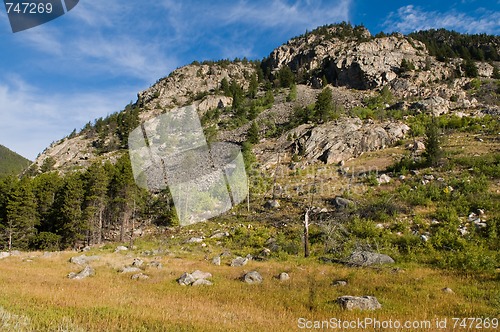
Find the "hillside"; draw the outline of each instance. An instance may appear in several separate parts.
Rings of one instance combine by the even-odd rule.
[[[5,175],[12,174],[16,175],[19,174],[31,164],[31,162],[25,158],[12,151],[4,146],[0,145],[0,175]]]
[[[325,26],[291,39],[260,62],[243,59],[195,62],[177,69],[144,91],[122,111],[95,120],[45,149],[21,179],[0,176],[0,245],[1,285],[0,314],[29,329],[102,330],[295,330],[299,316],[312,319],[375,317],[382,319],[429,320],[450,317],[496,317],[500,302],[500,89],[497,36],[467,36],[444,31],[372,36],[364,27],[344,23]],[[218,141],[242,150],[249,189],[238,197],[232,176],[243,168],[232,162],[237,154],[217,155]],[[178,215],[194,205],[210,216],[223,209],[225,194],[229,207],[238,200],[243,202],[205,222],[180,225]],[[143,173],[137,174],[130,161],[129,147],[143,151]],[[212,191],[199,193],[188,190],[186,184],[207,186],[213,178],[225,180]],[[356,305],[363,310],[369,305],[377,312],[353,310],[344,295],[369,296]],[[135,184],[145,180],[159,180],[148,190]],[[190,152],[177,161],[179,144]],[[442,57],[442,43],[449,43],[449,55]],[[192,169],[205,167],[206,173],[192,175]],[[178,171],[172,190],[170,170]],[[465,49],[476,56],[461,58]]]

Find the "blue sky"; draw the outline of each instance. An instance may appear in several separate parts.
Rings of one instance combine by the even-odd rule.
[[[131,101],[135,101],[137,92],[147,88],[176,68],[197,60],[243,57],[261,59],[290,38],[320,25],[345,21],[355,24],[363,24],[373,33],[398,31],[406,33],[416,30],[442,27],[466,33],[479,33],[500,34],[500,0],[419,1],[295,0],[199,1],[147,0],[137,1],[113,0],[80,0],[79,5],[62,17],[41,26],[15,34],[11,32],[4,6],[0,4],[0,143],[32,160],[51,143],[69,134],[74,128],[79,129],[89,121],[122,109]]]

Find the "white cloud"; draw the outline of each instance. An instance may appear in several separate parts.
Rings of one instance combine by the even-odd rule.
[[[479,33],[500,34],[500,12],[489,11],[481,8],[477,9],[473,15],[459,12],[452,10],[446,12],[430,11],[425,11],[420,8],[413,5],[409,5],[400,8],[395,12],[390,13],[383,25],[388,29],[405,33],[421,30],[444,28],[466,33]]]
[[[60,93],[48,96],[41,90],[26,83],[19,76],[13,76],[0,83],[0,119],[0,142],[15,151],[32,160],[51,143],[67,135],[75,128],[79,130],[84,124],[93,119],[121,110],[129,100],[135,97],[137,87],[127,91],[118,88],[94,92],[90,91],[86,92],[69,94]]]

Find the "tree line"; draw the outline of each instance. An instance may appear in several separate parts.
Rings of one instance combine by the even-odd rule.
[[[108,162],[96,162],[84,171],[77,171],[63,175],[54,171],[41,174],[35,177],[23,177],[5,176],[0,178],[0,250],[57,250],[89,245],[99,244],[106,240],[130,241],[134,228],[146,221],[166,225],[175,222],[175,213],[169,193],[163,192],[152,194],[135,186],[128,154],[124,153],[115,164]]]

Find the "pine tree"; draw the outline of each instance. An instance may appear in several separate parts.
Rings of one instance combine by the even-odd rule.
[[[24,250],[28,249],[30,243],[36,234],[36,227],[39,222],[35,198],[29,180],[24,179],[18,183],[15,189],[12,193],[6,206],[6,211],[5,234],[7,241],[7,246],[9,251],[15,248]]]
[[[251,77],[248,90],[248,97],[252,98],[252,99],[256,97],[257,95],[259,83],[258,82],[257,74],[255,72]]]
[[[474,61],[470,59],[466,59],[462,65],[462,68],[465,73],[467,77],[473,78],[478,77],[479,73],[478,74],[478,69]]]
[[[443,153],[441,149],[441,145],[439,129],[437,121],[434,117],[429,124],[426,129],[426,138],[425,143],[426,149],[423,155],[425,158],[427,166],[437,166],[442,157]]]
[[[76,247],[78,243],[83,240],[88,228],[88,224],[85,222],[82,209],[84,200],[84,193],[83,182],[80,174],[76,173],[76,174],[67,175],[64,180],[64,184],[57,193],[55,199],[53,213],[54,214],[53,218],[55,222],[55,233],[61,236],[63,248],[72,247]]]
[[[328,87],[324,89],[319,93],[316,99],[314,110],[314,118],[321,122],[326,122],[334,118],[333,110],[334,112],[332,90]]]
[[[257,125],[256,121],[253,121],[248,131],[247,136],[247,141],[252,144],[257,144],[259,141],[259,134],[260,130],[258,125]]]
[[[109,181],[108,176],[102,165],[99,163],[94,163],[89,167],[84,176],[86,186],[85,191],[85,198],[83,215],[89,226],[89,230],[87,239],[88,244],[98,244],[102,243],[103,237],[104,213],[108,197],[107,194]]]

